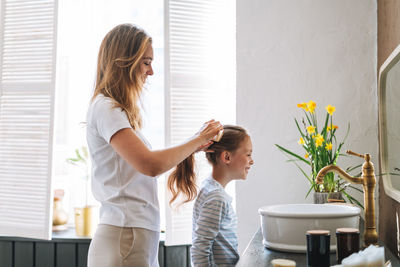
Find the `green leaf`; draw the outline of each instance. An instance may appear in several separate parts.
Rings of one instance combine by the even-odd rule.
[[[309,177],[301,167],[295,162],[294,163],[296,166],[303,174],[308,180],[310,183],[313,183],[313,179]]]
[[[327,132],[327,127],[329,120],[329,114],[328,112],[325,120],[325,122],[324,127],[322,131],[322,135],[324,138],[324,140],[326,140]]]
[[[352,185],[347,186],[359,192],[364,193],[363,190],[360,189]]]
[[[311,190],[314,189],[314,191],[317,191],[318,190],[318,186],[314,180],[313,177],[311,177],[305,173],[305,172],[295,161],[294,163],[296,166],[303,174],[307,179],[310,182],[311,186],[305,198],[307,198]]]
[[[307,161],[307,160],[300,156],[288,150],[277,144],[274,145],[278,147],[278,149],[279,149],[284,152],[300,160],[309,165],[311,164]]]
[[[79,160],[83,160],[83,159],[80,154],[78,149],[75,149],[75,154],[76,152],[77,157]]]
[[[341,143],[342,146],[344,144],[346,139],[347,139],[350,129],[350,123],[348,123],[348,125],[345,137],[344,138]]]
[[[389,172],[387,173],[376,174],[376,176],[391,175],[400,176],[400,174],[396,173]]]
[[[67,163],[78,166],[78,164],[76,162],[72,161],[71,161],[67,159]]]
[[[305,138],[305,134],[302,133],[304,132],[302,132],[297,120],[296,118],[295,121],[295,122],[298,129],[302,137]]]
[[[86,174],[88,171],[88,158],[86,157],[86,153],[88,152],[86,147],[83,146],[81,152],[79,149],[75,149],[75,152],[76,158],[68,158],[66,159],[67,163],[77,166],[81,167],[84,171]],[[85,156],[83,157],[82,158],[82,153]]]
[[[304,110],[303,110],[305,114],[307,120],[310,126],[311,124],[312,126],[312,123],[306,111]]]
[[[296,158],[297,159],[289,159],[284,162],[290,163],[293,162],[293,163],[296,162],[302,161],[300,160]]]
[[[352,167],[352,166],[347,167],[346,170],[347,173],[351,172],[356,169],[360,168],[362,165],[363,164],[361,164],[357,165]]]
[[[353,204],[354,202],[360,207],[363,209],[364,209],[364,206],[357,200],[347,193],[348,192],[343,191],[342,193],[347,197],[350,202],[351,203]]]
[[[315,192],[315,186],[316,185],[312,184],[309,189],[305,197],[306,198],[309,196],[310,192],[314,189]]]

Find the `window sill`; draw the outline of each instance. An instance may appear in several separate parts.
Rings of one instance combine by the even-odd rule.
[[[88,236],[77,236],[74,228],[68,228],[67,230],[61,231],[53,231],[52,233],[52,237],[51,241],[59,242],[63,242],[70,243],[68,242],[79,243],[90,243],[92,238]],[[5,241],[37,241],[35,242],[43,241],[41,242],[46,241],[48,240],[35,239],[19,237],[5,236],[0,236],[0,240]],[[160,233],[160,243],[164,244],[165,240],[165,233]]]

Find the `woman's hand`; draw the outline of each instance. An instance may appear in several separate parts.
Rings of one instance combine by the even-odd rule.
[[[223,131],[223,127],[220,123],[219,121],[211,120],[207,122],[199,129],[201,130],[195,135],[203,141],[202,145],[198,147],[197,151],[205,150],[215,141],[219,141]],[[218,140],[215,139],[218,138]]]

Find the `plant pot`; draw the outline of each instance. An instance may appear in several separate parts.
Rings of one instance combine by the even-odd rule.
[[[323,192],[314,192],[313,196],[314,202],[314,204],[321,204],[328,203],[328,199],[337,200],[343,200],[341,192],[333,192],[329,193]]]
[[[75,219],[75,225],[76,235],[79,236],[86,236],[93,237],[97,223],[97,218],[94,206],[87,206],[80,208],[76,208],[74,209]]]

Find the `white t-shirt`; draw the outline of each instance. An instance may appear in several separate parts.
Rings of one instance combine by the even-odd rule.
[[[132,166],[117,154],[110,144],[111,137],[118,131],[125,128],[132,128],[128,120],[126,113],[119,108],[114,108],[112,100],[104,95],[99,95],[94,100],[89,107],[87,115],[87,141],[92,162],[92,189],[94,197],[101,203],[100,214],[100,223],[124,227],[138,227],[156,231],[160,231],[160,219],[158,198],[157,191],[157,179],[152,177],[147,176],[139,172]],[[151,149],[150,145],[139,131],[135,131],[138,137]]]

